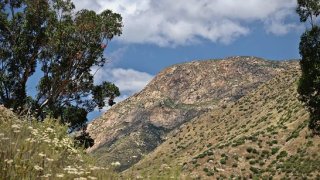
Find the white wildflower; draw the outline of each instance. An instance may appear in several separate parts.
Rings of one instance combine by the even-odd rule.
[[[11,127],[14,129],[20,129],[21,127],[21,126],[17,124],[13,124]]]
[[[47,178],[51,176],[51,174],[47,174],[42,176],[41,177]]]
[[[61,174],[56,174],[56,177],[61,178],[65,177],[64,176],[64,174],[63,174],[59,173]]]
[[[38,130],[36,129],[32,129],[31,133],[36,136],[37,134],[38,136]]]
[[[116,167],[121,165],[121,163],[117,161],[118,162],[112,162],[111,165]]]
[[[83,172],[81,173],[77,171],[79,170],[70,166],[66,166],[68,167],[64,168],[65,172],[66,170],[68,174],[80,174],[78,175],[83,174]]]
[[[55,160],[53,159],[47,158],[45,159],[49,162],[53,162]]]
[[[80,177],[78,178],[74,178],[74,180],[86,180],[88,179],[84,177]]]
[[[5,135],[4,134],[4,133],[0,133],[0,137]]]
[[[22,132],[19,130],[15,130],[12,132],[17,133]]]
[[[94,166],[89,168],[91,169],[89,170],[95,171],[96,170],[100,170],[102,168]]]
[[[49,139],[44,139],[44,142],[49,143],[51,143],[51,140]]]
[[[41,152],[38,154],[38,155],[42,157],[45,157],[47,155]]]
[[[55,131],[51,128],[49,126],[46,130],[46,132],[53,132]]]
[[[34,168],[35,170],[39,171],[43,170],[43,168],[37,165],[35,165]]]
[[[6,159],[5,162],[8,164],[12,164],[13,162],[13,160],[11,158],[10,160]]]
[[[88,179],[94,180],[98,179],[96,177],[88,176]]]

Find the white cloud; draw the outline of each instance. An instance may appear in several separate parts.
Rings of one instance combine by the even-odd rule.
[[[139,92],[140,91],[152,80],[153,76],[153,75],[143,72],[137,71],[132,69],[114,68],[107,66],[105,68],[98,70],[96,74],[95,75],[95,79],[94,79],[96,83],[101,83],[102,81],[106,81],[114,83],[120,89],[121,95],[114,100],[118,103],[126,99],[135,93]],[[109,107],[111,106],[106,106],[101,110],[104,112],[111,108]],[[96,72],[97,69],[93,67],[92,72]]]
[[[142,72],[131,69],[115,68],[105,67],[104,69],[100,69],[95,75],[95,83],[99,83],[103,81],[108,81],[114,83],[120,89],[122,96],[117,99],[117,101],[123,100],[137,92],[141,91],[151,80],[154,77],[146,72]],[[95,72],[95,69],[93,69],[93,72]]]
[[[117,68],[115,69],[111,69],[110,73],[112,81],[117,85],[120,89],[121,90],[125,92],[130,92],[134,93],[139,91],[142,90],[153,77],[153,76],[149,74],[144,72],[140,72],[132,69],[127,69]]]
[[[291,29],[295,29],[297,25],[291,22],[286,22],[286,19],[295,15],[296,0],[215,0],[143,0],[73,0],[78,8],[88,8],[100,12],[104,9],[111,9],[121,14],[124,18],[124,27],[123,34],[118,40],[127,43],[147,43],[156,44],[160,46],[171,46],[184,45],[201,41],[201,39],[206,39],[215,42],[229,43],[238,38],[250,34],[250,23],[259,22],[264,24],[266,32],[281,35],[288,33]]]
[[[282,10],[275,12],[272,17],[271,17],[266,20],[265,19],[266,30],[269,34],[270,33],[277,35],[284,35],[288,33],[293,30],[297,30],[300,31],[303,26],[302,25],[298,25],[294,23],[290,22],[286,22],[287,17],[291,17],[293,12],[288,9],[282,9]]]

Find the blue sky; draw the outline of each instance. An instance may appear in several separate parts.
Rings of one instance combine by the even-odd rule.
[[[113,39],[105,51],[105,56],[110,59],[106,66],[98,72],[95,78],[96,82],[107,80],[113,82],[119,87],[122,94],[116,101],[120,101],[139,91],[160,71],[164,68],[174,64],[196,60],[214,59],[240,55],[260,57],[275,60],[299,59],[299,37],[305,28],[303,24],[299,23],[299,19],[295,12],[296,0],[173,0],[73,0],[78,11],[83,8],[93,10],[99,13],[105,9],[110,9],[123,15],[123,36]],[[89,115],[89,120],[96,117],[100,114],[96,112]]]

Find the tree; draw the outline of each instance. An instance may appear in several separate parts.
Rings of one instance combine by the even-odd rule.
[[[308,21],[310,23],[307,29],[301,37],[300,46],[300,54],[302,57],[300,64],[302,72],[302,75],[299,82],[298,91],[300,95],[301,100],[306,104],[310,113],[310,117],[309,128],[316,134],[320,134],[320,30],[318,18],[320,14],[320,0],[298,0],[298,6],[296,10],[300,17],[300,21],[304,23]]]
[[[113,84],[109,82],[104,82],[100,85],[94,85],[94,72],[91,72],[92,67],[101,67],[105,64],[106,58],[102,55],[105,49],[110,40],[115,36],[121,35],[122,29],[122,19],[120,15],[109,10],[106,10],[99,14],[93,11],[85,10],[75,12],[75,7],[71,0],[0,0],[0,103],[18,113],[22,113],[31,112],[40,119],[49,116],[58,119],[63,123],[69,124],[71,130],[78,128],[85,124],[87,120],[86,115],[97,107],[101,108],[105,106],[105,100],[108,98],[114,98],[120,95],[119,89]],[[43,75],[37,87],[38,91],[36,97],[27,97],[26,86],[28,80],[34,73],[37,69],[41,69]]]

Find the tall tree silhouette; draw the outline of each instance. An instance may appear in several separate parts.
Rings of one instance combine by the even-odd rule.
[[[302,72],[302,75],[299,82],[298,91],[300,95],[301,99],[306,105],[310,113],[310,117],[309,128],[316,134],[320,134],[320,34],[319,19],[318,19],[320,12],[320,0],[298,0],[298,6],[296,10],[300,17],[300,21],[304,23],[308,22],[306,30],[301,37],[300,47],[299,47],[302,58],[300,63]]]
[[[75,7],[71,0],[0,0],[0,103],[9,108],[13,108],[15,112],[22,113],[31,112],[37,117],[41,117],[50,116],[70,125],[71,130],[81,127],[87,120],[87,113],[93,111],[96,107],[101,108],[105,105],[105,100],[109,98],[113,98],[120,95],[119,89],[113,84],[109,82],[104,82],[100,85],[94,85],[94,73],[91,72],[92,67],[102,67],[106,61],[103,53],[109,42],[115,36],[121,35],[122,31],[122,19],[120,15],[109,10],[106,10],[99,14],[88,10],[75,11]],[[27,96],[26,87],[27,82],[37,69],[41,69],[42,78],[37,86],[37,95],[33,98]]]

